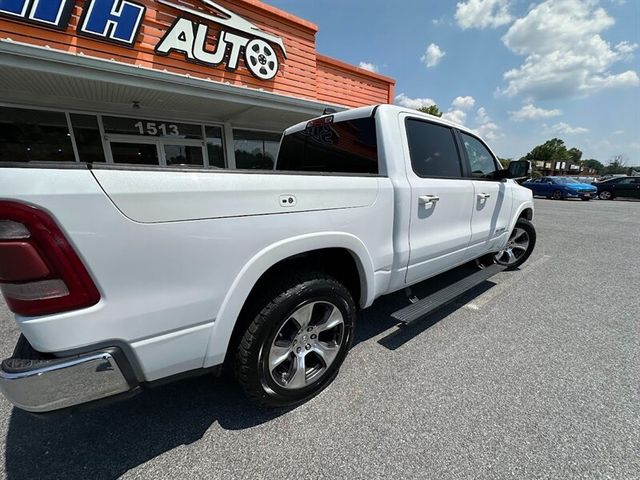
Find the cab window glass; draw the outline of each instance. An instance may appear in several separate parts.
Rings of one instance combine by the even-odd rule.
[[[378,156],[375,118],[369,117],[350,120],[317,124],[311,121],[304,130],[289,134],[284,136],[278,160],[276,169],[282,171],[370,174],[378,174]]]
[[[472,178],[487,178],[497,170],[497,167],[493,157],[489,150],[476,138],[461,132],[462,139],[469,161]]]
[[[406,126],[411,161],[414,172],[421,177],[434,177],[457,178],[462,177],[462,168],[452,128],[415,119],[407,119]]]

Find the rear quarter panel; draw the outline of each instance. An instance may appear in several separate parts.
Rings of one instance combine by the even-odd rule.
[[[172,190],[172,174],[150,176],[136,194],[135,182],[124,175],[114,175],[104,184],[114,198],[121,193],[118,209],[87,170],[46,170],[20,168],[3,170],[0,179],[0,197],[23,201],[39,206],[52,214],[79,253],[101,292],[101,302],[88,309],[37,318],[17,318],[19,326],[36,349],[45,352],[61,352],[111,340],[130,346],[140,367],[142,380],[153,380],[184,371],[220,363],[224,357],[231,330],[251,285],[251,280],[287,252],[317,245],[323,248],[353,245],[364,258],[361,263],[371,277],[363,303],[369,303],[384,286],[392,262],[393,190],[388,179],[379,177],[343,177],[253,174],[206,173],[180,174]],[[282,208],[278,202],[281,194],[295,194],[300,208]],[[168,200],[154,192],[154,188],[167,194]],[[224,317],[219,315],[224,304]]]

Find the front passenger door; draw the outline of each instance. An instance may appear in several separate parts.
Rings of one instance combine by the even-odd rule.
[[[470,222],[471,208],[473,201],[473,186],[470,180],[463,175],[463,168],[454,130],[448,126],[431,122],[425,119],[406,117],[404,123],[406,138],[404,143],[408,156],[406,164],[407,176],[411,189],[411,215],[409,229],[410,255],[406,278],[407,284],[412,284],[440,273],[468,261],[468,246],[471,234]]]
[[[474,197],[471,227],[470,255],[477,256],[494,251],[497,246],[502,246],[509,231],[512,205],[511,182],[495,180],[494,174],[500,167],[497,160],[483,142],[475,136],[464,132],[459,132],[469,166],[470,174],[474,188]]]

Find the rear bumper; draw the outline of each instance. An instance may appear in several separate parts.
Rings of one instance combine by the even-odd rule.
[[[26,350],[19,345],[13,358],[1,362],[0,371],[0,389],[7,399],[20,409],[35,413],[43,413],[67,408],[124,393],[136,387],[128,381],[123,372],[129,365],[120,365],[127,360],[117,347],[103,349],[67,358],[55,358],[49,359],[37,358],[37,355],[19,355],[17,350]],[[28,349],[37,354],[27,342]]]

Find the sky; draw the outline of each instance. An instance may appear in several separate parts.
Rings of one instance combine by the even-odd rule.
[[[355,0],[265,0],[271,4],[319,25],[317,44],[320,53],[381,73],[396,80],[395,103],[413,108],[436,103],[445,117],[474,129],[485,138],[499,156],[518,159],[537,145],[555,137],[563,139],[569,148],[576,147],[583,151],[583,158],[595,158],[606,164],[616,155],[624,154],[627,165],[640,165],[640,0]]]

